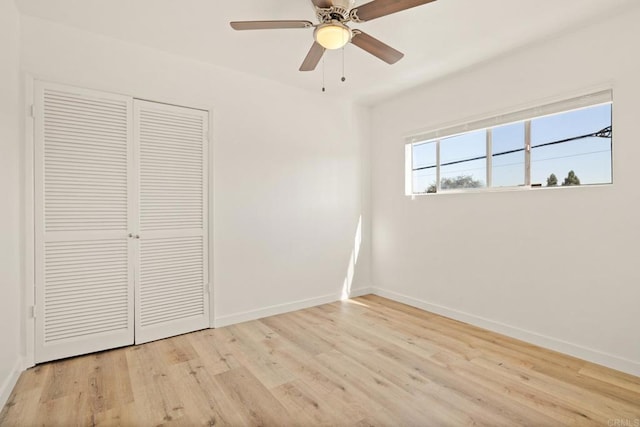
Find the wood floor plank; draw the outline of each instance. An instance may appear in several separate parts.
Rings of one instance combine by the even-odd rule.
[[[631,425],[640,424],[640,378],[632,376],[376,296],[371,295],[213,330],[206,330],[141,345],[39,365],[23,373],[0,415],[0,426],[259,426],[393,426],[397,425],[438,426],[476,425],[481,426],[548,426],[567,425],[582,426]]]
[[[160,424],[168,422],[183,416],[182,396],[177,393],[175,386],[168,376],[169,365],[165,365],[166,355],[160,352],[164,346],[162,340],[135,347],[126,353],[132,378],[131,382],[137,409],[140,413],[141,419],[149,420],[150,424]]]
[[[332,349],[331,342],[313,333],[308,326],[302,325],[294,318],[295,312],[284,315],[275,316],[260,320],[280,335],[296,343],[299,347],[307,352],[311,356],[323,353]]]
[[[237,412],[245,417],[250,425],[270,425],[274,426],[291,424],[292,420],[288,411],[248,369],[244,368],[238,368],[216,375],[216,378],[226,394],[235,404]]]
[[[235,339],[234,343],[238,348],[238,352],[234,354],[253,375],[260,380],[260,382],[270,389],[289,382],[295,380],[295,375],[288,370],[282,365],[278,361],[264,344],[264,340],[276,339],[269,335],[267,339],[261,334],[254,334],[253,331],[257,331],[256,325],[240,324],[229,327],[228,331]],[[258,321],[258,325],[262,324]]]
[[[355,411],[350,410],[349,406],[340,400],[331,395],[321,395],[301,380],[296,380],[276,387],[271,392],[287,409],[296,423],[303,425],[324,425],[331,426],[349,424],[354,424],[361,419],[360,415]]]
[[[179,364],[172,365],[168,371],[168,375],[177,392],[182,398],[183,407],[181,409],[185,415],[184,420],[194,425],[240,425],[247,424],[247,420],[239,414],[230,398],[225,393],[219,382],[215,378],[216,374],[209,371],[206,365],[202,364],[200,358]]]
[[[585,377],[588,377],[599,381],[599,384],[615,385],[616,387],[627,390],[633,393],[634,401],[640,401],[640,383],[637,378],[625,373],[615,371],[592,364],[588,364],[579,370],[579,373]]]
[[[232,369],[241,367],[243,365],[233,356],[230,346],[234,338],[229,332],[227,328],[221,328],[202,331],[188,335],[194,348],[199,355],[201,361],[212,375],[228,371]]]

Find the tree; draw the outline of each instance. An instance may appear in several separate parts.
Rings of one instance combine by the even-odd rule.
[[[441,190],[457,189],[470,188],[479,188],[484,186],[483,182],[479,180],[475,180],[472,175],[460,175],[460,176],[448,178],[442,178],[440,185]],[[436,184],[434,183],[427,188],[426,193],[436,193]]]
[[[558,180],[555,174],[552,173],[547,179],[547,186],[549,187],[553,187],[558,185]]]
[[[580,185],[580,179],[578,178],[573,170],[569,171],[568,175],[564,180],[562,186],[573,186]]]

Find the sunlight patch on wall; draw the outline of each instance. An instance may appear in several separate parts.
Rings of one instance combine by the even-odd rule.
[[[355,273],[355,268],[357,264],[359,256],[362,239],[362,216],[360,216],[356,230],[354,240],[354,246],[352,251],[350,257],[347,269],[347,273],[344,280],[341,298],[344,300],[350,298],[353,281]]]

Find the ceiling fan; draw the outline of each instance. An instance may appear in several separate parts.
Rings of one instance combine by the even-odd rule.
[[[352,29],[346,24],[350,22],[361,23],[435,1],[436,0],[374,0],[361,6],[354,8],[355,0],[311,0],[315,8],[319,25],[305,20],[255,21],[238,21],[229,23],[234,30],[246,30],[314,28],[314,43],[300,67],[300,71],[311,71],[315,69],[326,50],[340,49],[350,42],[355,45],[389,64],[394,64],[402,58],[404,54],[358,29]]]

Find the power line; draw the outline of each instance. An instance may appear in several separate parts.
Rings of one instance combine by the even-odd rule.
[[[612,138],[612,126],[608,126],[596,132],[579,136],[564,139],[540,144],[531,147],[531,149],[555,145],[582,139],[595,137],[600,138]],[[486,159],[487,155],[471,158],[458,160],[440,164],[441,167],[479,160]],[[496,157],[515,153],[525,151],[525,147],[493,154],[492,157]],[[436,168],[438,164],[415,168],[412,171],[418,171]]]
[[[608,152],[610,152],[610,150],[597,150],[599,151],[594,151],[576,154],[563,156],[540,159],[530,161],[533,162],[531,163],[553,160],[568,158],[583,156]]]
[[[531,160],[532,163],[569,158],[578,157],[595,154],[610,152],[610,150],[600,150],[596,151],[593,151],[563,156],[552,157],[543,159]],[[501,167],[518,166],[523,165],[524,161],[520,162],[517,162],[498,165],[493,164],[493,168],[496,169]],[[447,174],[451,174],[464,172],[468,172],[476,170],[484,170],[485,166],[480,168],[471,168],[462,170],[448,171],[447,170]],[[431,175],[417,175],[418,178],[427,177]]]

